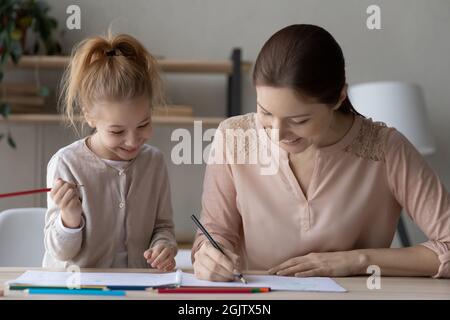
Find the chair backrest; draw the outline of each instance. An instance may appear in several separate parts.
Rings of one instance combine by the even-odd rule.
[[[44,229],[46,208],[19,208],[6,210],[0,213],[0,267],[41,267],[44,254]]]
[[[348,88],[348,96],[357,111],[363,115],[376,121],[381,121],[403,133],[414,146],[423,154],[431,154],[435,151],[436,147],[430,124],[428,120],[428,115],[422,88],[415,84],[396,81],[387,81],[385,82],[372,82],[353,85]]]

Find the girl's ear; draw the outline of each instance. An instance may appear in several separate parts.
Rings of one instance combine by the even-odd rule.
[[[347,92],[348,84],[346,83],[343,87],[341,91],[339,99],[336,105],[332,108],[334,111],[338,110],[341,106],[343,101],[347,98]]]
[[[96,128],[96,124],[94,119],[93,119],[91,115],[87,109],[83,107],[82,109],[83,115],[86,121],[91,128]]]

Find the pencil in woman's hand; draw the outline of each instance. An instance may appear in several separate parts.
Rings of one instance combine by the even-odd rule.
[[[193,220],[196,225],[202,232],[207,238],[214,247],[218,250],[224,255],[227,256],[220,246],[219,245],[212,237],[197,218],[195,215],[191,215],[191,219]],[[248,283],[246,279],[243,277],[242,273],[235,274],[235,276],[239,278],[239,279],[242,283],[246,284]]]

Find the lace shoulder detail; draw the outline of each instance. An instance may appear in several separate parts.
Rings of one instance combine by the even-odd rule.
[[[245,129],[255,128],[254,115],[253,113],[249,113],[247,114],[231,117],[221,122],[219,128],[223,130],[230,129],[240,129],[247,130]]]
[[[385,147],[384,140],[387,127],[385,123],[381,122],[374,122],[370,119],[363,119],[361,127],[357,137],[353,140],[351,144],[344,148],[345,152],[351,153],[358,157],[365,159],[369,159],[375,161],[384,161],[385,157]]]
[[[243,162],[247,163],[247,161],[254,162],[254,158],[257,154],[259,148],[261,148],[261,144],[258,137],[258,132],[253,113],[237,116],[227,119],[220,124],[219,129],[221,132],[221,137],[223,140],[227,155],[231,161]],[[241,158],[242,161],[235,160]]]

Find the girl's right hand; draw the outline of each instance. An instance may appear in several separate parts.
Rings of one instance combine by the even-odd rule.
[[[61,217],[64,225],[69,228],[77,228],[80,226],[82,217],[82,207],[77,188],[77,186],[71,183],[65,181],[61,179],[57,179],[49,195],[61,211]]]
[[[209,241],[205,241],[198,251],[194,255],[195,260],[193,264],[195,275],[199,280],[218,281],[225,282],[235,280],[235,274],[241,273],[239,271],[240,257],[222,246],[222,249],[226,255],[224,255],[212,245]]]

